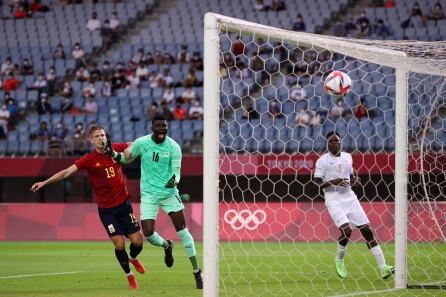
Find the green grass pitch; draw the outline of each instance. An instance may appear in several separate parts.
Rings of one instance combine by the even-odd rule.
[[[146,274],[142,275],[135,272],[140,288],[136,291],[130,291],[127,286],[127,281],[115,258],[111,242],[0,242],[0,296],[107,296],[148,296],[173,297],[202,296],[202,291],[196,290],[190,264],[180,243],[177,241],[174,251],[175,263],[171,269],[164,266],[162,249],[146,244],[140,258],[146,267]],[[338,279],[333,268],[333,255],[336,245],[332,243],[229,243],[225,243],[220,251],[222,258],[220,265],[220,296],[275,296],[322,296],[446,296],[446,291],[416,289],[392,291],[393,279],[384,281],[379,278],[372,255],[367,250],[363,243],[353,243],[349,246],[346,258],[348,277],[344,280]],[[445,281],[444,270],[446,266],[446,244],[427,245],[420,244],[416,247],[409,246],[409,264],[418,263],[418,269],[410,270],[410,276],[421,281]],[[393,245],[381,244],[389,262],[393,262]],[[197,242],[197,253],[202,256],[202,244]],[[438,256],[432,256],[431,249],[435,249]],[[431,255],[429,259],[419,255]],[[429,278],[424,274],[429,270]],[[230,266],[231,274],[227,273]],[[430,268],[428,263],[434,263]]]

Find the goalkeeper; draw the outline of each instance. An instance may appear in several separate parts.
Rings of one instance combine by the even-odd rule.
[[[168,126],[166,119],[161,116],[156,116],[152,122],[152,134],[141,137],[135,140],[132,145],[122,153],[114,152],[109,146],[106,152],[116,161],[123,163],[127,163],[133,161],[136,157],[140,156],[141,160],[141,177],[140,181],[141,203],[140,209],[141,217],[141,223],[145,239],[153,245],[163,247],[165,252],[165,263],[167,267],[172,267],[174,262],[172,251],[173,247],[173,241],[162,238],[155,230],[155,224],[160,205],[170,217],[178,235],[181,239],[187,254],[192,264],[195,281],[197,289],[203,289],[202,274],[197,262],[195,246],[193,238],[186,226],[184,214],[184,205],[181,201],[177,187],[180,179],[180,173],[182,154],[179,145],[171,138],[167,136]]]

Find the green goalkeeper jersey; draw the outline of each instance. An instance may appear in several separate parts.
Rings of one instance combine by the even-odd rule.
[[[164,198],[178,193],[177,187],[171,188],[165,188],[166,183],[170,180],[174,173],[173,168],[181,168],[181,163],[182,155],[180,147],[173,139],[167,136],[164,142],[157,144],[152,139],[152,134],[136,139],[131,147],[132,158],[141,157],[141,172],[140,185],[141,199],[148,197],[153,197],[156,199]]]

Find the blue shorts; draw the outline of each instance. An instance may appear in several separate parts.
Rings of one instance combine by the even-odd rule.
[[[129,235],[139,231],[140,227],[139,223],[135,216],[131,205],[129,200],[126,200],[125,202],[117,206],[110,208],[98,208],[99,216],[103,225],[107,232],[110,237],[118,235]]]

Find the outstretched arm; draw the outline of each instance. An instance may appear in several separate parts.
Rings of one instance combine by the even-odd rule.
[[[30,190],[34,192],[47,185],[52,183],[57,182],[70,176],[78,170],[78,168],[74,164],[69,167],[65,169],[58,172],[49,178],[44,181],[33,184]]]

